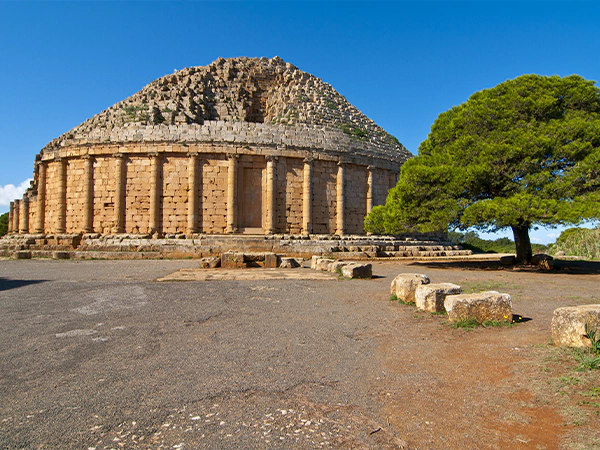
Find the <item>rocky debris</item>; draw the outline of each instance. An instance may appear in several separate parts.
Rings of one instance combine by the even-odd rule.
[[[342,267],[342,276],[350,278],[355,278],[372,279],[372,266],[370,263],[366,264],[356,263],[350,263]]]
[[[430,280],[426,275],[413,273],[403,273],[395,277],[391,284],[391,295],[395,295],[398,300],[407,303],[415,303],[415,293],[418,286],[430,284]]]
[[[554,310],[551,327],[552,333],[552,337],[554,344],[558,346],[577,347],[591,347],[591,341],[587,335],[586,324],[589,329],[596,330],[600,335],[600,304],[593,304],[591,305],[585,305],[569,307],[562,307]]]
[[[298,261],[298,259],[297,258],[289,257],[282,257],[281,259],[281,263],[279,264],[279,268],[286,268],[288,269],[293,268],[297,268],[302,267],[302,263]]]
[[[450,283],[431,283],[433,284],[421,285],[416,288],[415,295],[415,301],[417,309],[430,312],[440,312],[444,311],[444,303],[446,296],[456,294],[462,293],[462,288],[458,285]]]
[[[512,300],[509,294],[492,291],[468,294],[450,295],[446,295],[443,305],[448,314],[448,320],[451,322],[472,319],[481,324],[487,321],[497,321],[512,322]]]
[[[221,257],[215,256],[211,257],[205,257],[201,259],[201,267],[205,269],[212,268],[216,268],[221,267]]]

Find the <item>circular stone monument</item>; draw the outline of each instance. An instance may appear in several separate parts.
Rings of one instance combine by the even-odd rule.
[[[171,234],[194,235],[199,233],[294,234],[363,234],[363,218],[374,205],[383,204],[389,188],[395,185],[400,167],[411,155],[399,142],[350,104],[327,83],[276,57],[255,59],[249,58],[219,59],[208,66],[187,68],[154,81],[132,96],[116,104],[49,143],[36,158],[33,184],[22,199],[10,204],[10,232],[24,234],[75,234],[80,233],[162,235]]]

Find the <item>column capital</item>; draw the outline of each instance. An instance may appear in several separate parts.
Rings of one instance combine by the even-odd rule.
[[[315,159],[311,156],[308,156],[304,158],[303,161],[305,164],[313,164]]]
[[[278,160],[278,156],[274,155],[265,155],[265,158],[267,162],[274,162]]]
[[[338,166],[345,166],[349,164],[349,161],[343,160],[344,159],[340,159],[337,163]]]
[[[226,154],[227,158],[228,159],[239,159],[239,154],[233,153],[228,153]]]
[[[120,152],[118,152],[113,154],[114,157],[120,159],[125,158],[125,154]]]
[[[82,159],[86,161],[94,161],[95,159],[95,155],[87,154],[82,156]]]
[[[190,151],[186,153],[186,157],[187,156],[191,158],[197,158],[199,155],[199,153],[197,152]]]
[[[372,171],[376,169],[376,166],[372,165],[368,165],[367,168],[368,171]]]

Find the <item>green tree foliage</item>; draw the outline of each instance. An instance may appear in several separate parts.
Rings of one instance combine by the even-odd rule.
[[[5,213],[1,215],[0,216],[0,236],[3,236],[7,234],[8,230],[8,219],[9,213]]]
[[[371,223],[383,224],[384,232],[427,231],[470,227],[492,231],[510,227],[515,239],[517,259],[522,262],[529,261],[532,255],[529,231],[532,227],[574,223],[600,216],[600,91],[593,82],[574,75],[569,77],[525,75],[472,95],[465,103],[439,115],[433,125],[428,138],[420,144],[418,155],[402,166],[399,183],[389,193],[384,210],[375,212],[382,217],[375,220],[367,216],[364,227],[369,231]]]

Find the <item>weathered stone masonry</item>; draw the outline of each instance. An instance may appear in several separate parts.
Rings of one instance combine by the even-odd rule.
[[[46,146],[36,160],[33,184],[22,199],[10,204],[9,232],[23,234],[77,234],[81,233],[161,235],[180,234],[190,236],[200,233],[289,234],[363,234],[363,217],[376,205],[384,203],[387,192],[396,182],[400,165],[410,156],[404,148],[347,102],[328,85],[276,58],[255,60],[242,58],[233,60],[220,60],[204,68],[193,68],[156,81],[129,99],[110,108]],[[206,72],[212,75],[190,88],[190,80]]]

